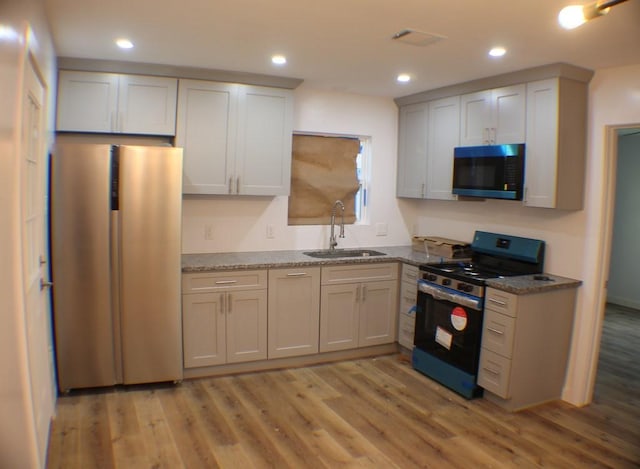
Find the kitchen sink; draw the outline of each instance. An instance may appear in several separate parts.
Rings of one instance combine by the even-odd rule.
[[[387,254],[378,251],[367,249],[338,249],[330,250],[326,249],[326,250],[303,252],[305,255],[316,258],[328,259],[339,258],[369,257],[370,256],[383,256]]]

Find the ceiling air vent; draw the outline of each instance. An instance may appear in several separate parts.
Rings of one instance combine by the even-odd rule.
[[[392,39],[397,41],[416,46],[420,46],[422,47],[436,43],[447,38],[437,34],[424,32],[410,29],[405,29],[398,32],[392,36]]]

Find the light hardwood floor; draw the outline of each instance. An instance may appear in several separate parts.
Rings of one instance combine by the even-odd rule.
[[[138,386],[105,391],[83,391],[59,398],[48,456],[48,468],[263,468],[325,468],[348,467],[387,468],[433,467],[437,468],[520,467],[581,468],[585,467],[640,468],[640,312],[610,306],[607,312],[594,403],[586,408],[576,408],[558,401],[511,415],[483,399],[467,401],[413,370],[401,354],[302,368],[187,381],[178,386]]]

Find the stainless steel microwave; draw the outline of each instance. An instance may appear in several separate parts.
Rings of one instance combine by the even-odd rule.
[[[462,147],[454,148],[453,182],[452,193],[461,196],[515,200],[522,200],[523,196],[524,172],[525,144],[505,144],[501,145],[493,145]]]

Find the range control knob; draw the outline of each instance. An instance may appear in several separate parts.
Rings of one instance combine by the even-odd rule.
[[[458,290],[465,292],[470,292],[473,290],[473,286],[469,284],[463,283],[459,283],[457,287]]]
[[[446,279],[446,278],[442,280],[442,285],[445,286],[450,286],[451,284],[451,279]]]
[[[435,274],[426,274],[425,279],[428,281],[436,281],[437,277]]]

